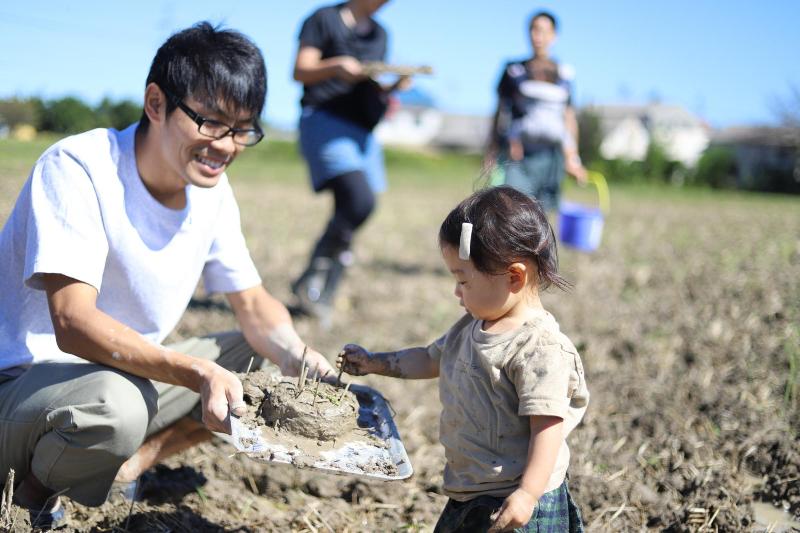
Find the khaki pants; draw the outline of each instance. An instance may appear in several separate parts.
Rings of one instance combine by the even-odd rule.
[[[150,381],[104,365],[76,363],[44,363],[33,365],[17,378],[0,378],[0,487],[12,467],[19,482],[31,471],[47,487],[85,505],[95,506],[103,503],[120,466],[137,451],[144,439],[188,415],[200,421],[199,394],[183,387]],[[244,372],[253,356],[253,369],[259,368],[263,361],[249,346],[240,332],[229,332],[202,338],[194,338],[169,346],[173,350],[214,361],[232,371]]]

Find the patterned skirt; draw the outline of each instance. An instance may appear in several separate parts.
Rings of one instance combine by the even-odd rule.
[[[545,533],[583,533],[584,529],[580,513],[571,496],[565,480],[558,488],[544,494],[537,503],[530,520],[526,525],[513,531],[520,533],[526,532]],[[505,498],[490,496],[480,496],[465,502],[460,502],[450,499],[441,514],[433,533],[463,533],[484,532],[488,530],[492,523],[491,515],[499,509]]]

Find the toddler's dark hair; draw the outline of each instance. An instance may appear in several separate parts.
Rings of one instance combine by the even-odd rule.
[[[470,258],[478,271],[487,274],[501,274],[513,262],[528,259],[536,264],[539,284],[543,290],[553,285],[563,290],[571,289],[571,284],[557,273],[558,267],[557,246],[553,230],[547,219],[545,212],[536,200],[507,185],[482,189],[472,194],[451,211],[442,223],[439,233],[439,246],[449,245],[459,249],[462,223],[468,222],[473,224]]]

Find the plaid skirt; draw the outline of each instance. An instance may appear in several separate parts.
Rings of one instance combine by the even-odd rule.
[[[530,520],[526,525],[514,530],[519,533],[583,533],[584,529],[580,513],[569,492],[566,481],[557,488],[544,494],[537,503]],[[500,508],[505,498],[490,496],[479,496],[471,500],[460,502],[450,499],[446,505],[434,529],[434,533],[463,533],[486,532],[492,524],[491,515]]]

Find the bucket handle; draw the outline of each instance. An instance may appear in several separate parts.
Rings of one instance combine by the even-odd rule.
[[[602,173],[595,171],[587,171],[587,181],[593,185],[596,188],[598,196],[598,201],[601,212],[607,214],[610,209],[610,205],[609,192],[606,180]]]

